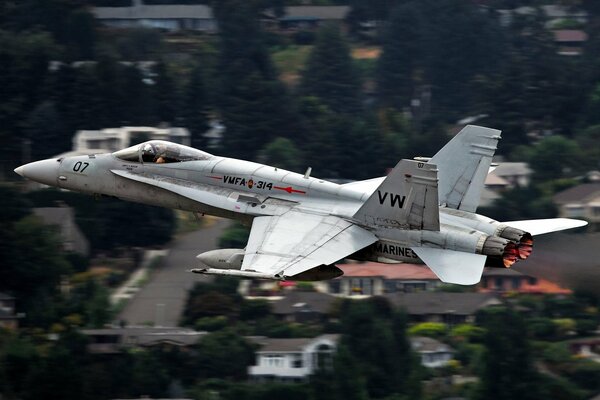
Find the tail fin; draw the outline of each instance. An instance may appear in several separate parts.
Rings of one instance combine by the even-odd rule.
[[[501,135],[501,131],[494,129],[471,125],[464,128],[435,155],[428,162],[437,165],[439,172],[439,198],[440,204],[449,208],[458,209],[471,212],[475,212],[478,207],[485,179],[488,173],[492,158],[496,150],[497,143]]]
[[[384,226],[405,229],[439,230],[439,219],[437,169],[435,165],[411,160],[401,160],[357,212],[353,217],[369,226]]]

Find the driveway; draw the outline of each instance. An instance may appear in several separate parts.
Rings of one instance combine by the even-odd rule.
[[[217,248],[217,241],[222,232],[228,225],[230,221],[215,219],[209,227],[186,234],[174,240],[165,258],[157,270],[151,275],[150,280],[129,302],[116,319],[124,321],[129,325],[147,325],[171,327],[177,327],[183,312],[188,292],[196,282],[207,281],[210,277],[188,272],[189,269],[197,266],[198,262],[195,258],[197,254]]]

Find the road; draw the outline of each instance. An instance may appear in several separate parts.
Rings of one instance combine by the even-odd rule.
[[[195,256],[200,253],[213,249],[217,247],[217,240],[224,228],[228,226],[229,221],[216,219],[209,227],[186,234],[179,238],[175,239],[167,255],[159,269],[153,273],[148,283],[130,300],[117,319],[125,322],[129,325],[147,325],[171,327],[177,327],[183,311],[188,292],[196,282],[210,280],[207,276],[189,273],[187,270],[196,266],[197,262]]]

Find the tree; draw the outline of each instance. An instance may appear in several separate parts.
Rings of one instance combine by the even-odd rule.
[[[254,351],[254,346],[236,332],[231,329],[224,330],[207,334],[198,342],[198,354],[196,368],[199,376],[203,378],[220,378],[240,380],[247,376],[247,367],[253,363],[255,358]]]
[[[379,99],[382,105],[401,109],[408,104],[414,91],[414,86],[417,81],[421,64],[422,51],[426,51],[421,46],[422,27],[421,14],[417,4],[413,2],[408,2],[393,9],[390,19],[385,28],[382,40],[382,53],[377,62],[377,88]]]
[[[310,54],[305,68],[302,75],[299,91],[303,96],[315,96],[335,113],[350,114],[361,111],[360,88],[360,82],[354,67],[348,46],[342,37],[337,27],[333,25],[326,25],[319,31],[316,43]]]
[[[351,357],[355,358],[360,372],[354,376],[364,376],[369,397],[381,398],[395,394],[401,394],[417,398],[420,394],[419,373],[419,363],[413,352],[406,336],[406,316],[393,311],[387,302],[376,298],[370,301],[354,302],[345,302],[340,312],[341,316],[341,330],[342,334],[339,344],[342,350],[350,352]],[[346,354],[338,354],[345,362],[351,363]],[[336,375],[340,372],[334,368]]]
[[[259,156],[260,162],[280,168],[296,172],[299,172],[302,167],[302,157],[300,152],[292,141],[286,138],[278,137],[269,143],[260,151]]]
[[[156,100],[154,105],[155,109],[154,113],[156,116],[159,123],[166,123],[173,124],[176,120],[177,111],[179,107],[178,96],[177,89],[169,66],[163,61],[159,61],[155,67],[155,72],[156,76],[154,84],[152,87],[153,96]]]
[[[222,144],[223,151],[226,155],[239,158],[255,158],[260,148],[278,136],[295,137],[301,132],[300,124],[283,85],[277,78],[277,74],[264,44],[258,20],[259,6],[256,2],[241,0],[225,0],[213,2],[213,10],[218,21],[220,42],[219,77],[220,77],[217,103],[226,129]]]
[[[31,147],[31,156],[33,160],[48,158],[67,151],[71,149],[71,139],[68,132],[63,124],[62,118],[53,102],[45,101],[36,107],[29,115],[25,123],[27,135],[28,139],[35,145]]]
[[[559,136],[553,136],[544,139],[535,147],[529,163],[534,171],[533,177],[535,181],[540,182],[560,178],[566,176],[573,176],[580,172],[580,161],[582,158],[581,151],[575,141]]]
[[[198,148],[204,148],[205,142],[203,135],[208,128],[208,118],[207,111],[208,109],[207,90],[205,82],[205,69],[200,60],[197,59],[191,71],[189,79],[183,91],[183,100],[181,116],[183,125],[190,130],[192,142],[192,146]]]
[[[537,399],[541,398],[541,389],[539,376],[534,366],[527,336],[522,333],[526,330],[525,322],[515,311],[504,308],[498,308],[487,311],[481,314],[482,327],[487,330],[482,341],[486,349],[483,359],[483,368],[481,372],[477,398],[484,399]]]

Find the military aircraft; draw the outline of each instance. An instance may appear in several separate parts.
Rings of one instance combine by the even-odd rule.
[[[585,221],[562,218],[505,222],[499,222],[476,213],[482,191],[501,132],[494,129],[468,125],[431,158],[403,159],[384,177],[344,184],[338,184],[311,177],[309,169],[304,175],[257,163],[213,155],[184,145],[158,140],[152,140],[112,153],[48,159],[27,164],[14,169],[17,174],[43,184],[90,194],[112,196],[125,200],[240,220],[252,227],[246,249],[219,249],[197,255],[203,266],[190,270],[196,273],[282,280],[324,280],[340,276],[343,272],[334,264],[344,258],[391,263],[424,263],[444,282],[468,285],[479,282],[484,267],[508,268],[531,255],[534,235],[585,226]]]

